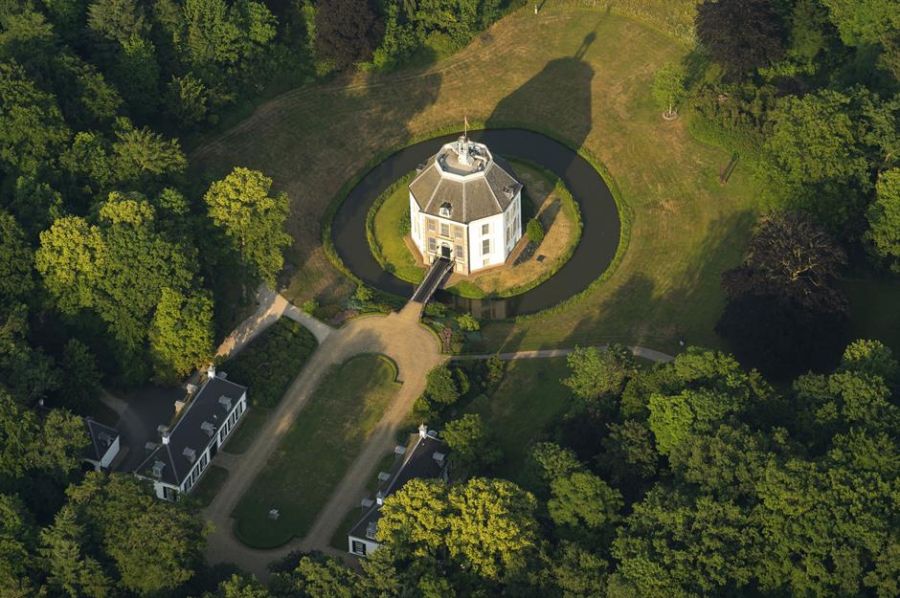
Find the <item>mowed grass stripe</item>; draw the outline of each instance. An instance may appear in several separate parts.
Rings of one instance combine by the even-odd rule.
[[[386,357],[378,355],[362,355],[349,360],[329,373],[318,390],[290,428],[278,448],[233,512],[236,536],[247,545],[256,548],[272,548],[285,544],[295,537],[303,537],[386,410],[400,385],[396,381],[396,366]],[[270,509],[277,509],[281,515],[276,521],[269,518]]]

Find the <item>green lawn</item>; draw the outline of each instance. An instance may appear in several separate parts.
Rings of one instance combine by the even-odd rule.
[[[503,453],[503,461],[496,474],[500,477],[516,480],[520,477],[530,443],[540,438],[568,409],[570,402],[570,391],[559,382],[568,375],[565,357],[510,361],[504,380],[492,397],[480,397],[468,405],[465,411],[479,414],[495,436]]]
[[[249,345],[222,365],[222,369],[228,372],[231,379],[248,387],[248,399],[253,407],[273,407],[279,402],[289,386],[318,345],[314,335],[297,322],[283,317],[251,341]]]
[[[190,497],[197,502],[198,506],[205,507],[210,504],[225,482],[228,476],[228,471],[221,467],[214,465],[210,465],[195,489],[191,492]]]
[[[252,407],[246,413],[240,421],[238,429],[233,432],[227,441],[222,450],[231,454],[242,454],[251,446],[259,431],[263,426],[269,417],[271,410],[263,407]]]
[[[659,30],[608,11],[608,3],[547,3],[536,17],[530,5],[508,15],[458,53],[425,68],[409,68],[390,73],[353,73],[273,98],[237,127],[221,134],[193,152],[191,164],[218,178],[237,164],[264,170],[293,201],[288,229],[296,240],[288,251],[292,280],[287,294],[295,303],[345,284],[345,279],[329,265],[321,244],[323,216],[343,185],[378,157],[437,132],[462,127],[463,119],[495,127],[514,125],[544,131],[593,157],[608,173],[630,223],[628,243],[614,272],[576,304],[540,317],[483,326],[487,345],[508,350],[596,344],[613,341],[673,351],[681,336],[694,345],[722,346],[713,329],[725,303],[720,284],[721,272],[739,264],[765,191],[751,176],[747,162],[742,160],[726,185],[718,183],[719,172],[731,161],[731,151],[700,142],[689,132],[690,109],[684,106],[681,119],[665,122],[651,92],[654,75],[664,65],[682,60],[690,48]],[[685,6],[654,0],[652,7],[675,19]]]
[[[305,534],[358,453],[364,442],[381,418],[397,391],[396,368],[392,362],[380,355],[364,355],[350,359],[328,375],[317,392],[295,421],[264,469],[260,472],[250,489],[242,498],[233,514],[236,520],[234,530],[238,538],[247,545],[258,548],[274,548]],[[280,517],[276,522],[267,517],[272,508],[280,510]]]
[[[404,238],[407,233],[403,228],[403,221],[409,222],[409,198],[408,183],[405,182],[394,186],[375,212],[373,222],[372,233],[381,255],[375,254],[377,259],[387,265],[387,269],[395,274],[400,279],[417,284],[424,278],[424,269],[418,266],[415,259],[406,244]],[[404,177],[404,181],[408,178],[412,177]]]
[[[546,132],[590,155],[608,171],[631,223],[629,243],[615,272],[577,304],[538,319],[485,325],[485,341],[493,348],[538,348],[617,341],[672,350],[681,335],[698,344],[718,344],[713,328],[724,302],[719,284],[721,272],[739,263],[759,206],[760,190],[741,164],[725,187],[718,183],[718,172],[730,161],[731,152],[696,141],[687,129],[688,115],[673,122],[664,121],[650,91],[654,75],[661,66],[684,58],[687,46],[636,21],[582,5],[547,3],[537,18],[528,7],[514,12],[458,53],[427,68],[402,69],[392,73],[357,73],[281,95],[259,108],[250,118],[195,150],[191,163],[216,178],[238,164],[263,170],[294,200],[288,229],[296,239],[288,254],[294,279],[308,282],[289,286],[288,297],[296,302],[341,284],[342,276],[329,267],[321,244],[322,216],[343,185],[376,157],[450,127],[460,127],[466,114],[471,122],[491,126],[518,125]]]

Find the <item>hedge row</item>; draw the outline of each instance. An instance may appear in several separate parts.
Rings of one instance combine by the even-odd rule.
[[[286,318],[282,318],[257,337],[246,347],[223,364],[221,368],[228,372],[230,378],[249,387],[248,399],[253,406],[272,407],[278,403],[317,346],[317,342],[314,336],[300,324]]]

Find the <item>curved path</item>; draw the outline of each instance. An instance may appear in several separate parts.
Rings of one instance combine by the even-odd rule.
[[[620,240],[620,221],[617,206],[604,180],[589,162],[565,145],[542,134],[522,129],[492,129],[472,132],[470,138],[487,144],[498,155],[522,159],[539,164],[560,178],[579,205],[583,227],[581,239],[571,257],[552,278],[531,290],[511,298],[480,300],[504,304],[503,308],[484,312],[502,313],[504,317],[536,312],[553,306],[582,291],[605,271],[614,257]],[[338,254],[349,269],[369,285],[404,298],[412,296],[413,286],[384,271],[372,255],[367,241],[366,226],[367,215],[375,200],[397,180],[426,162],[443,144],[455,139],[455,135],[448,135],[415,144],[396,152],[369,171],[347,196],[335,215],[332,227],[333,241]]]
[[[264,580],[268,577],[267,564],[297,549],[327,548],[332,535],[347,514],[365,494],[365,486],[380,460],[393,448],[397,431],[415,401],[425,389],[427,372],[444,361],[437,337],[419,323],[422,304],[410,303],[400,312],[387,315],[355,318],[336,330],[330,330],[299,374],[246,453],[228,459],[229,476],[213,501],[202,513],[214,528],[207,541],[206,557],[209,563],[234,563]],[[396,362],[401,386],[394,400],[320,513],[307,536],[274,550],[252,549],[242,544],[234,535],[231,515],[238,502],[267,462],[328,371],[353,356],[363,353],[379,353],[387,355]]]

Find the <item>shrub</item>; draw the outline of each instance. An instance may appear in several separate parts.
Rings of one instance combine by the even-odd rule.
[[[459,397],[459,390],[454,380],[452,372],[445,366],[439,366],[428,373],[425,394],[432,403],[447,405],[453,404]]]
[[[221,368],[229,372],[229,378],[240,384],[248,386],[248,400],[255,406],[271,407],[277,404],[290,384],[317,346],[317,342],[314,336],[300,324],[286,318],[282,318],[261,334],[239,353],[225,362]]]
[[[477,319],[470,314],[466,313],[456,318],[457,323],[462,330],[472,332],[480,330],[480,324]]]
[[[357,286],[355,291],[354,296],[356,300],[362,303],[367,303],[372,301],[374,294],[372,290],[368,287],[361,284]]]
[[[530,241],[536,244],[540,244],[544,240],[545,232],[543,226],[538,218],[533,218],[527,223],[526,230],[526,235]]]
[[[314,315],[314,314],[319,307],[319,303],[314,299],[310,299],[306,301],[301,305],[301,310],[306,313],[310,315]]]

